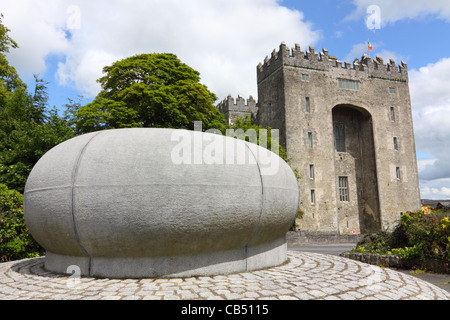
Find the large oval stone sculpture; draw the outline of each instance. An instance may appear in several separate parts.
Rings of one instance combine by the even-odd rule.
[[[35,166],[29,176],[24,193],[24,213],[27,225],[32,235],[46,250],[45,266],[47,270],[65,274],[70,266],[79,266],[82,275],[97,277],[124,278],[202,276],[242,272],[279,265],[287,261],[285,235],[297,214],[299,197],[297,180],[289,166],[278,156],[257,145],[221,135],[184,130],[144,128],[100,131],[76,137],[57,146],[44,155]]]

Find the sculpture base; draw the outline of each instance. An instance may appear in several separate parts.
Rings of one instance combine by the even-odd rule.
[[[251,247],[247,247],[230,251],[199,254],[193,255],[158,257],[77,257],[61,255],[47,252],[45,263],[45,268],[49,271],[64,274],[73,274],[73,270],[79,269],[78,275],[99,278],[115,278],[119,279],[132,278],[150,278],[165,277],[172,278],[202,276],[211,276],[245,272],[281,265],[287,261],[287,246],[285,237],[270,243],[266,243]]]

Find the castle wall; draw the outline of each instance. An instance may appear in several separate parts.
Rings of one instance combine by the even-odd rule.
[[[288,155],[303,177],[299,182],[300,187],[301,207],[305,214],[300,222],[302,230],[340,233],[361,232],[376,226],[386,229],[391,228],[398,220],[402,211],[420,209],[420,198],[407,69],[403,62],[398,67],[393,60],[386,64],[379,58],[372,60],[366,56],[352,64],[340,62],[323,50],[319,56],[312,47],[304,53],[298,45],[290,51],[283,43],[278,50],[257,67],[259,108],[257,119],[261,125],[279,129],[282,144],[286,147]],[[333,109],[337,106],[350,106],[359,110],[353,128],[345,118],[349,146],[358,145],[353,151],[341,155],[335,151],[333,124]],[[348,204],[338,200],[338,179],[340,174],[347,174],[351,199]],[[310,165],[314,165],[314,178],[309,177]],[[393,137],[397,140],[397,150],[394,149]],[[314,200],[311,204],[311,190],[314,190]]]
[[[225,117],[227,123],[230,124],[234,123],[237,118],[244,118],[248,116],[253,119],[255,118],[258,111],[257,104],[251,95],[248,100],[246,100],[239,96],[236,100],[230,95],[216,106],[222,114],[223,113]]]

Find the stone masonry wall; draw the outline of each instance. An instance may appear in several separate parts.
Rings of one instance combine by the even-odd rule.
[[[243,98],[239,96],[236,100],[229,94],[228,97],[218,104],[217,107],[221,113],[223,113],[226,119],[227,123],[232,124],[238,118],[244,118],[248,115],[251,118],[255,118],[258,111],[257,104],[253,97],[251,95],[247,101]]]
[[[378,57],[372,61],[367,55],[355,60],[353,64],[341,62],[329,55],[325,49],[319,54],[311,47],[305,52],[297,45],[290,51],[283,42],[278,52],[274,50],[270,58],[266,57],[265,62],[257,66],[258,92],[258,124],[280,130],[281,143],[286,147],[288,155],[303,177],[300,181],[301,205],[304,215],[301,224],[302,230],[326,232],[338,232],[342,234],[359,233],[367,229],[367,216],[372,214],[380,228],[388,229],[394,226],[403,211],[420,209],[420,199],[408,80],[407,66],[403,61],[398,67],[393,60],[386,64]],[[367,128],[354,133],[365,137],[361,143],[366,145],[369,138],[372,148],[365,148],[359,157],[363,164],[348,174],[350,192],[359,199],[358,210],[350,209],[343,215],[339,210],[343,207],[338,198],[338,168],[341,155],[335,151],[333,125],[333,109],[338,106],[355,110],[359,115],[358,126]],[[351,80],[358,83],[358,91],[339,88],[339,79]],[[361,188],[356,188],[357,179],[365,180]],[[348,161],[355,161],[359,158],[347,153],[343,157],[353,157]],[[310,165],[314,165],[314,177],[309,176]],[[394,149],[393,138],[397,140],[397,150]],[[346,143],[352,143],[350,138]]]

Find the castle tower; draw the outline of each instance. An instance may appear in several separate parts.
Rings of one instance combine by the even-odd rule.
[[[247,101],[243,98],[239,96],[238,97],[235,102],[234,98],[229,94],[228,97],[218,104],[217,107],[221,113],[223,113],[228,124],[232,124],[238,118],[244,118],[248,115],[250,118],[254,119],[256,116],[258,108],[257,107],[257,103],[251,95]]]
[[[299,181],[301,202],[300,206],[304,213],[300,222],[303,231],[341,234],[364,233],[390,229],[397,223],[403,211],[420,209],[420,197],[407,68],[403,61],[398,67],[393,60],[386,64],[378,56],[374,61],[364,54],[361,60],[356,59],[352,64],[339,61],[324,49],[319,55],[311,46],[305,53],[298,44],[291,50],[282,42],[278,52],[274,50],[257,68],[258,104],[257,123],[263,126],[280,130],[280,141],[302,176]]]

